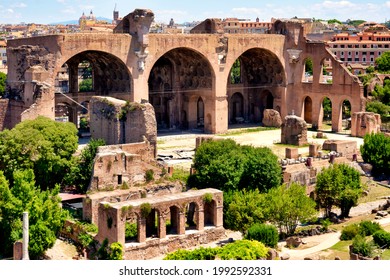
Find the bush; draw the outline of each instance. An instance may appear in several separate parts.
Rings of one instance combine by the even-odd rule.
[[[270,247],[275,248],[278,242],[279,238],[279,236],[278,231],[276,227],[272,225],[260,224],[255,224],[249,228],[245,238],[251,240],[255,240],[261,242],[267,246]]]
[[[385,135],[380,133],[376,134],[372,133],[373,134],[366,134],[364,137],[364,142],[360,149],[362,156],[363,160],[367,163],[373,164],[373,169],[372,171],[373,175],[388,174],[390,173],[390,137],[385,136]]]
[[[371,241],[368,241],[365,239],[366,238],[359,235],[357,235],[353,240],[352,247],[353,245],[352,252],[359,255],[360,255],[364,257],[371,257],[374,255],[376,248],[375,244]]]
[[[356,237],[359,233],[359,225],[357,224],[351,224],[349,225],[348,225],[344,228],[343,229],[341,233],[340,240],[351,240]]]
[[[363,221],[358,224],[357,223],[346,226],[342,231],[340,238],[342,240],[351,240],[357,236],[358,235],[363,236],[361,237],[370,236],[377,231],[382,229],[380,225],[376,222],[368,221]]]
[[[390,232],[388,232],[384,230],[378,230],[380,231],[376,231],[373,235],[373,240],[376,245],[377,245],[381,248],[390,248]]]
[[[244,240],[240,240],[223,246],[218,253],[218,257],[222,260],[254,260],[265,259],[268,253],[268,249],[264,245],[263,243],[256,241]]]
[[[147,170],[145,174],[145,178],[146,182],[151,182],[154,178],[154,171],[152,169],[148,169],[150,170]]]
[[[180,249],[174,252],[167,255],[164,259],[165,260],[214,260],[216,255],[220,249],[221,248],[208,248],[200,247],[200,248],[193,250],[188,250]]]
[[[134,239],[138,234],[137,229],[137,225],[136,223],[132,223],[126,222],[125,227],[125,238],[128,239]]]
[[[382,229],[379,223],[370,221],[361,221],[359,225],[359,234],[362,236],[370,236],[374,234],[377,231]]]

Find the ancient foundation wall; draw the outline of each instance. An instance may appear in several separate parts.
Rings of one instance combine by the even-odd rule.
[[[153,258],[161,255],[170,253],[175,251],[179,249],[186,249],[215,241],[225,237],[225,228],[210,228],[205,230],[189,234],[183,235],[173,236],[168,238],[151,240],[139,245],[125,245],[124,259],[129,260],[145,260]]]

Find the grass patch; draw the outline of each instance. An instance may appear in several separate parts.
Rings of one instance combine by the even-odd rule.
[[[386,249],[381,255],[381,259],[384,260],[390,260],[390,249]]]
[[[168,176],[167,179],[170,181],[181,181],[185,183],[186,183],[188,178],[190,174],[188,170],[185,170],[181,168],[176,168],[178,167],[174,168],[173,173],[171,177]]]
[[[343,222],[339,224],[333,224],[328,227],[330,228],[339,231],[341,231],[343,228],[344,227],[350,224],[356,223],[360,223],[362,221],[374,221],[375,219],[375,215],[377,214],[368,214],[366,215],[362,215],[350,218],[344,222]]]
[[[159,139],[161,140],[157,140],[157,145],[162,145],[166,143],[166,142],[167,141],[163,140]]]
[[[289,144],[283,144],[279,142],[277,143],[275,143],[273,144],[279,147],[284,147],[288,148],[286,147],[293,148],[300,148],[309,147],[310,145],[310,143],[300,146]]]
[[[353,244],[352,243],[352,240],[348,240],[344,241],[340,241],[328,249],[331,250],[343,252],[349,252],[349,245]]]
[[[386,196],[390,196],[390,188],[385,187],[375,183],[376,182],[371,181],[367,181],[369,180],[365,177],[362,177],[362,182],[367,184],[369,190],[368,195],[359,199],[359,203],[364,203],[378,200],[378,199]]]
[[[275,130],[279,129],[281,128],[271,127],[257,127],[255,128],[251,128],[235,130],[229,131],[225,133],[221,134],[218,134],[218,136],[226,136],[239,135],[247,133],[252,133],[264,131]]]

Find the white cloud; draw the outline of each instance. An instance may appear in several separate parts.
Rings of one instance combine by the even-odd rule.
[[[66,3],[66,0],[57,0],[57,2],[64,4]]]
[[[384,6],[385,4],[385,7],[390,8],[390,1],[386,1],[388,2],[385,2]]]
[[[14,8],[25,8],[28,6],[26,4],[22,3],[14,3],[16,4],[12,4],[11,7]]]
[[[333,9],[349,8],[353,8],[357,7],[357,5],[349,1],[344,1],[344,0],[342,1],[325,1],[320,4],[318,4],[324,8]]]

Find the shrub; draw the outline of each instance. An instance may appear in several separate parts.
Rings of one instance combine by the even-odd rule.
[[[373,134],[366,134],[364,137],[364,142],[360,149],[362,156],[364,161],[373,165],[373,175],[388,174],[390,173],[390,137],[385,136],[385,135],[380,133],[376,134],[372,133]]]
[[[355,235],[357,236],[353,239],[352,247],[353,245],[352,252],[359,255],[360,255],[364,257],[371,257],[374,255],[375,251],[376,248],[374,243],[371,241],[367,241],[366,238],[359,235]]]
[[[381,248],[390,248],[390,232],[388,232],[384,230],[378,230],[380,231],[376,231],[373,235],[373,240],[376,245],[377,245]]]
[[[125,227],[125,238],[128,239],[135,239],[133,238],[137,237],[138,232],[137,231],[137,225],[136,223],[132,223],[126,222]]]
[[[265,259],[268,253],[268,249],[264,245],[263,243],[256,241],[244,240],[240,240],[233,243],[228,244],[221,248],[218,253],[218,257],[222,260],[254,260]]]
[[[343,229],[341,233],[340,240],[351,240],[356,237],[359,233],[359,228],[358,224],[351,224],[349,225],[348,225],[344,228]]]
[[[145,178],[146,182],[151,182],[154,178],[154,171],[152,169],[148,169],[150,170],[147,170],[145,174]]]
[[[152,209],[150,203],[145,203],[141,204],[140,208],[142,217],[145,218],[150,214]]]
[[[220,249],[221,248],[207,248],[201,247],[192,251],[188,250],[180,249],[174,252],[167,255],[164,259],[165,260],[214,260],[216,255]]]
[[[261,242],[267,246],[275,248],[277,244],[279,239],[279,235],[276,227],[272,225],[260,224],[255,224],[249,228],[245,238],[251,240],[255,240]]]
[[[359,234],[362,236],[370,236],[374,234],[377,231],[382,229],[379,223],[370,221],[361,221],[359,225]]]
[[[85,248],[89,246],[93,241],[93,240],[92,236],[87,233],[81,233],[78,235],[78,239],[81,245]]]

